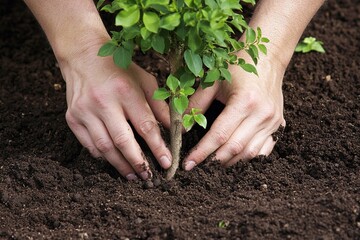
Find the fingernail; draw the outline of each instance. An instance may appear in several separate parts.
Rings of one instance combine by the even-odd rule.
[[[148,170],[146,171],[144,171],[140,173],[140,177],[144,180],[147,180],[150,176],[150,174]]]
[[[159,162],[160,160],[160,165],[164,167],[166,169],[170,167],[172,163],[170,159],[166,156],[162,156],[161,158],[160,156]]]
[[[192,169],[196,166],[196,163],[195,162],[190,160],[190,161],[185,162],[184,167],[184,168],[186,171],[190,171]]]
[[[135,174],[131,173],[127,175],[126,178],[128,181],[133,181],[138,179],[138,178]]]

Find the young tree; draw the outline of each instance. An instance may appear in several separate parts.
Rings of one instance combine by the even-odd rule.
[[[255,30],[248,26],[242,13],[244,3],[255,4],[255,0],[121,0],[113,0],[108,3],[104,4],[105,0],[99,0],[98,7],[103,11],[115,14],[115,25],[119,27],[119,31],[112,31],[112,40],[104,44],[97,55],[104,56],[112,55],[115,64],[122,68],[127,68],[131,62],[135,46],[139,46],[142,52],[152,50],[163,56],[170,66],[170,73],[166,80],[165,85],[155,91],[153,98],[160,100],[165,100],[169,101],[171,126],[170,131],[171,138],[170,143],[173,162],[166,175],[166,179],[172,179],[179,165],[183,126],[188,132],[196,122],[205,129],[207,124],[205,116],[201,113],[201,109],[192,109],[188,110],[189,98],[195,91],[195,86],[199,85],[203,88],[212,86],[215,81],[231,81],[231,75],[228,69],[229,64],[237,64],[245,71],[257,74],[256,66],[261,51],[265,55],[267,51],[264,44],[270,40],[262,36],[260,27]],[[239,51],[246,51],[254,63],[249,63],[235,54]],[[235,38],[236,32],[243,33],[245,30],[245,42],[240,42]]]

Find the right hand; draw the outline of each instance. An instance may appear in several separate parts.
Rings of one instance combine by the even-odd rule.
[[[165,102],[152,99],[152,93],[158,88],[156,78],[132,62],[127,70],[121,69],[115,65],[111,57],[98,57],[97,53],[103,42],[97,43],[74,55],[70,59],[59,61],[62,74],[66,82],[66,90],[68,109],[66,113],[66,119],[69,126],[80,142],[95,158],[105,158],[117,169],[120,174],[130,180],[134,180],[139,176],[145,180],[152,176],[145,156],[135,138],[130,125],[127,120],[129,120],[139,134],[146,142],[161,166],[166,169],[171,166],[171,154],[161,136],[158,121],[162,122],[165,126],[169,126],[169,111],[168,106]]]

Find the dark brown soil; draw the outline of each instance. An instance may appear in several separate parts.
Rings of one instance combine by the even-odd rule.
[[[124,180],[106,163],[93,159],[81,147],[67,126],[64,117],[66,108],[65,97],[65,86],[50,48],[41,29],[22,1],[3,1],[0,8],[1,17],[0,34],[0,238],[7,239],[330,239],[360,239],[360,56],[360,5],[358,0],[328,0],[303,35],[314,36],[324,42],[327,53],[295,54],[285,77],[284,87],[287,127],[273,154],[266,158],[255,159],[248,163],[241,163],[230,169],[224,169],[208,162],[189,172],[180,171],[173,183],[163,183],[153,188],[148,188],[141,182],[129,183]],[[195,130],[186,136],[185,153],[203,132]],[[146,62],[148,58],[143,56],[142,62]]]

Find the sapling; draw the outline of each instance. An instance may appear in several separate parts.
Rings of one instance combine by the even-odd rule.
[[[98,56],[107,56],[112,55],[115,64],[122,68],[126,68],[130,65],[135,47],[138,46],[141,51],[145,52],[153,50],[169,63],[170,72],[164,84],[154,92],[153,99],[168,101],[170,109],[170,148],[173,160],[172,165],[166,174],[166,179],[172,179],[179,165],[182,140],[182,129],[189,131],[195,123],[206,128],[207,121],[201,110],[195,108],[189,109],[189,97],[194,93],[197,86],[204,88],[212,86],[217,81],[231,81],[231,75],[228,69],[229,64],[236,64],[246,71],[257,75],[256,65],[258,61],[260,53],[266,54],[267,50],[265,45],[269,40],[262,36],[260,28],[254,29],[249,27],[242,13],[244,3],[255,5],[255,0],[121,0],[114,0],[110,1],[100,0],[97,7],[104,11],[115,14],[115,25],[119,29],[111,32],[113,38],[101,47]],[[246,51],[254,62],[250,63],[235,55],[240,51]],[[237,33],[245,33],[245,41],[238,41],[235,37]]]
[[[295,52],[307,53],[311,51],[317,51],[315,52],[325,53],[325,51],[322,45],[323,45],[323,42],[317,40],[316,38],[312,37],[305,37],[302,41],[298,43],[295,49]]]

